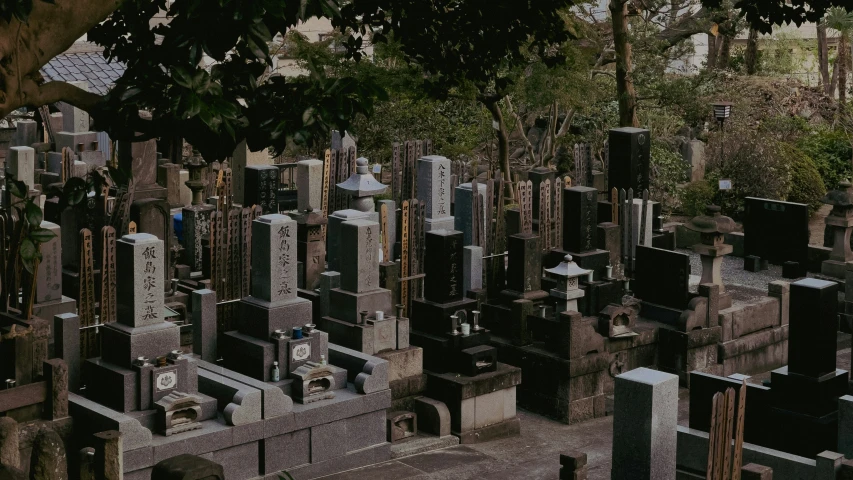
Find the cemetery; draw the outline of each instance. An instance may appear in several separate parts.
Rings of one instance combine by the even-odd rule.
[[[607,0],[600,15],[568,0],[545,0],[488,13],[473,2],[367,1],[241,2],[85,2],[0,0],[0,297],[0,480],[198,480],[515,478],[645,480],[853,480],[853,136],[847,80],[853,13],[840,4],[805,0],[819,41],[815,59],[791,58],[810,49],[773,30],[781,23],[803,24],[797,9],[781,0],[751,0],[719,7],[710,0],[677,0],[664,8]],[[817,68],[798,80],[793,70],[795,64]],[[14,25],[19,41],[8,47],[5,34]],[[778,8],[781,20],[752,14]]]

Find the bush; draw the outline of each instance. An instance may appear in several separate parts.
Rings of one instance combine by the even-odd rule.
[[[810,215],[822,206],[822,199],[826,191],[823,180],[813,160],[798,149],[788,146],[783,146],[784,157],[789,163],[789,169],[791,181],[787,197],[787,201],[809,205]]]
[[[678,185],[685,180],[685,165],[680,155],[660,142],[653,140],[650,149],[650,195],[652,200],[661,203],[662,211],[667,213],[671,212],[678,202]]]
[[[680,192],[681,206],[681,210],[683,214],[690,217],[694,217],[704,213],[705,207],[713,202],[715,194],[715,189],[706,181],[698,181],[687,184]]]
[[[840,181],[847,178],[851,175],[851,158],[853,158],[853,150],[849,141],[842,131],[825,128],[816,130],[811,134],[803,137],[797,145],[802,152],[813,160],[827,190],[835,189]]]
[[[790,188],[790,177],[789,166],[791,162],[787,160],[783,147],[784,143],[766,132],[746,123],[739,123],[737,119],[731,122],[731,129],[726,131],[724,139],[725,144],[722,158],[720,152],[722,136],[718,131],[711,135],[706,156],[708,160],[706,177],[711,185],[716,186],[719,179],[729,179],[732,183],[732,190],[725,192],[717,192],[715,200],[722,208],[724,214],[737,218],[744,209],[744,197],[755,197],[780,200],[786,198]]]

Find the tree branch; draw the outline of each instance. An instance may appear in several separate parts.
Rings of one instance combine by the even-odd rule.
[[[57,81],[53,81],[42,85],[38,88],[37,101],[33,103],[38,103],[42,105],[54,103],[61,101],[72,105],[80,109],[88,112],[94,110],[96,106],[103,101],[103,96],[86,91],[69,83]]]
[[[516,121],[516,126],[524,142],[526,151],[530,157],[530,161],[536,163],[536,157],[534,149],[525,131],[519,115],[516,114],[513,108],[510,98],[506,96],[505,100],[507,104],[507,109],[508,113],[514,117]]]

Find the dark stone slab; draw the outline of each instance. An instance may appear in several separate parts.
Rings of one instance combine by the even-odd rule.
[[[685,254],[656,248],[637,245],[634,273],[635,278],[631,285],[637,297],[644,301],[677,309],[686,309],[689,298],[688,284],[691,270],[689,256]]]
[[[608,191],[614,188],[627,190],[632,188],[636,196],[649,187],[650,146],[651,142],[649,130],[643,129],[626,127],[622,128],[611,129],[609,133],[609,140]]]
[[[509,237],[508,250],[507,289],[520,293],[526,293],[540,290],[542,271],[542,256],[539,251],[539,236],[531,234],[517,234]]]
[[[245,186],[244,193],[244,205],[249,206],[257,205],[261,206],[264,215],[272,213],[278,213],[277,195],[279,184],[279,168],[272,166],[247,166],[244,173],[245,177],[244,182]]]
[[[808,226],[808,205],[772,200],[748,197],[745,201],[744,224],[744,255],[755,255],[774,264],[782,264],[787,261],[797,262],[805,268],[808,258],[809,233]]]
[[[836,368],[836,349],[838,322],[836,314],[838,287],[836,283],[813,279],[806,279],[790,284],[790,334],[788,346],[789,369],[791,373],[813,377],[817,377],[835,372]]]
[[[462,261],[463,233],[455,230],[437,230],[428,232],[425,236],[425,260],[424,271],[426,275],[424,296],[426,300],[437,303],[447,303],[459,301],[463,298],[462,277],[463,268]]]
[[[563,243],[562,248],[567,251],[580,253],[597,248],[598,205],[596,189],[587,187],[574,187],[563,190]]]

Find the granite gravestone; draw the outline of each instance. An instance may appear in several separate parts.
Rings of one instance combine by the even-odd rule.
[[[748,197],[745,200],[744,231],[744,256],[756,256],[775,264],[782,264],[786,262],[797,262],[804,269],[808,259],[809,230],[808,225],[809,217],[807,205],[803,204]]]
[[[474,237],[473,212],[472,208],[473,204],[472,183],[466,183],[456,187],[455,196],[455,215],[454,220],[455,230],[462,232],[464,245],[472,245]],[[486,217],[486,200],[487,186],[484,184],[478,184],[477,189],[481,199],[480,205],[483,211],[479,217],[484,222]]]
[[[43,303],[62,299],[62,276],[61,253],[61,234],[59,225],[49,222],[43,221],[41,227],[50,231],[55,235],[52,239],[42,244],[40,248],[42,259],[38,266],[38,270],[36,294],[36,303]]]
[[[320,211],[322,204],[324,173],[324,165],[322,161],[314,159],[300,161],[297,164],[297,190],[298,212],[305,212]]]
[[[426,250],[432,258],[440,258],[441,261],[426,262],[424,266],[424,272],[429,279],[444,279],[444,281],[428,281],[425,285],[424,298],[429,301],[437,303],[449,303],[461,300],[463,296],[462,273],[463,262],[462,253],[462,233],[454,230],[434,230],[425,236],[425,244]]]
[[[597,217],[598,213],[597,190],[589,187],[574,187],[563,190],[563,243],[562,247],[566,252],[581,253],[597,248]]]
[[[35,150],[27,146],[21,146],[19,147],[13,147],[9,149],[9,154],[6,160],[6,169],[7,175],[14,176],[15,180],[23,181],[29,189],[34,188]]]
[[[672,480],[676,479],[676,459],[678,400],[678,376],[645,368],[639,368],[615,377],[615,391],[611,480],[635,480],[639,479]]]
[[[118,142],[117,153],[119,167],[131,172],[134,183],[134,201],[144,200],[149,198],[166,200],[167,190],[157,184],[157,163],[156,140],[152,139],[144,142],[132,142],[122,141]]]
[[[296,274],[297,270],[295,245],[297,230],[297,222],[285,215],[274,214],[263,216],[254,221],[252,227],[252,238],[253,250],[251,276],[251,296],[274,305],[280,304],[296,298]]]
[[[792,283],[790,289],[790,315],[789,357],[788,372],[811,377],[817,377],[836,371],[836,348],[838,324],[836,315],[837,303],[837,283],[808,278]]]
[[[688,290],[690,271],[690,257],[685,254],[662,249],[638,245],[636,249],[633,289],[636,296],[642,301],[676,309],[686,309],[689,298]]]
[[[162,258],[164,254],[163,242],[151,234],[140,233],[125,236],[117,242],[117,268],[119,275],[132,275],[133,281],[129,281],[129,277],[123,277],[116,287],[119,323],[136,328],[163,322],[164,303]]]
[[[266,149],[257,152],[253,152],[249,149],[245,140],[236,147],[229,163],[233,173],[233,179],[234,183],[233,190],[233,196],[234,202],[246,206],[253,205],[245,203],[245,193],[244,189],[246,186],[245,181],[246,169],[251,166],[269,166],[272,162],[271,157]]]
[[[425,231],[444,229],[452,229],[454,225],[454,218],[450,214],[450,160],[441,156],[428,156],[418,160],[417,186],[418,200],[426,206],[425,225]]]
[[[614,188],[627,190],[632,188],[635,195],[639,195],[642,191],[649,188],[650,142],[650,130],[629,127],[610,129],[609,138],[608,192]]]
[[[249,206],[257,205],[261,207],[264,215],[271,214],[279,214],[277,198],[279,185],[279,168],[272,166],[247,166],[245,169],[245,176],[244,183],[245,187],[244,196],[244,205]]]

